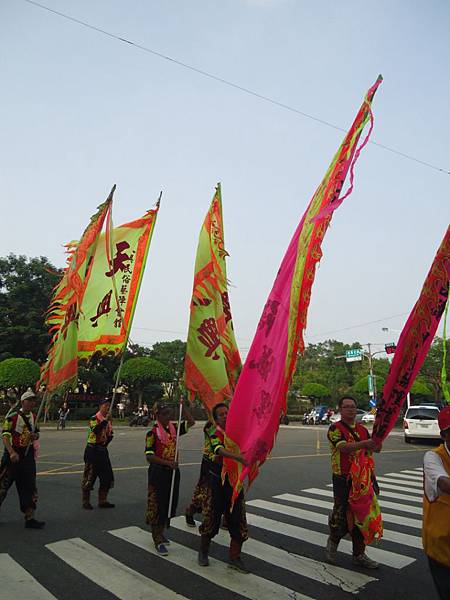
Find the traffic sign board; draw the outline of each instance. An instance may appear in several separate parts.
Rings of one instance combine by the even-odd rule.
[[[373,397],[374,395],[374,384],[372,375],[369,374],[368,377],[368,388],[369,396]]]
[[[346,350],[346,362],[362,361],[362,350],[359,348],[353,348],[355,349]]]
[[[396,344],[394,343],[387,343],[389,344],[385,344],[385,351],[387,354],[391,354],[395,353],[396,348]]]

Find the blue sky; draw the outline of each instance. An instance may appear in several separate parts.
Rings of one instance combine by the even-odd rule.
[[[0,197],[1,219],[0,254],[46,255],[59,266],[64,260],[62,244],[78,237],[97,206],[117,183],[113,221],[118,224],[136,217],[151,207],[162,189],[163,197],[131,338],[144,344],[185,336],[198,232],[218,180],[222,182],[230,293],[238,341],[245,355],[277,270],[294,229],[344,135],[339,131],[262,101],[19,0],[2,0],[0,7],[1,138],[0,151]],[[374,100],[375,125],[373,140],[450,171],[449,71],[450,39],[450,5],[444,1],[379,1],[375,3],[287,0],[76,0],[42,0],[45,5],[345,128],[351,124],[366,90],[381,72],[385,79]],[[355,190],[335,214],[323,247],[324,253],[313,290],[306,341],[317,342],[327,338],[380,343],[394,340],[397,334],[381,332],[382,325],[400,330],[416,299],[450,218],[449,176],[369,144],[357,164]],[[379,319],[377,324],[352,327]]]

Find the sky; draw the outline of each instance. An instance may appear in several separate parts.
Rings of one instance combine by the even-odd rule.
[[[48,257],[57,267],[64,264],[63,244],[78,237],[115,182],[114,224],[130,221],[152,207],[162,189],[163,197],[131,335],[132,340],[144,345],[186,337],[195,255],[199,232],[217,182],[221,181],[231,303],[239,347],[245,357],[266,299],[293,232],[344,136],[341,131],[243,92],[157,56],[67,20],[22,0],[0,0],[1,141],[0,146],[0,257],[10,253]],[[449,108],[450,4],[444,0],[383,0],[363,5],[360,1],[239,0],[41,0],[44,5],[345,129],[351,125],[365,93],[380,72],[385,78],[373,101],[375,124],[371,140],[450,172],[450,129]],[[384,342],[394,342],[416,300],[450,218],[450,175],[369,143],[357,163],[354,191],[335,213],[323,246],[323,257],[314,283],[305,340],[313,344],[330,338],[376,344],[381,352]]]

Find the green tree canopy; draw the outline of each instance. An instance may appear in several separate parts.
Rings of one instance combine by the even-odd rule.
[[[427,384],[422,381],[416,379],[413,384],[411,388],[410,393],[413,397],[417,397],[432,398],[433,396],[433,390]]]
[[[102,372],[95,369],[89,368],[85,366],[79,366],[78,371],[78,384],[86,385],[88,393],[97,394],[102,394],[107,392],[109,388],[109,382],[107,376]]]
[[[38,364],[31,359],[23,358],[9,358],[0,362],[0,389],[6,390],[10,388],[14,389],[17,395],[21,395],[29,387],[33,388],[39,379],[40,375],[40,368]]]
[[[150,357],[139,357],[126,360],[123,365],[121,373],[121,382],[128,386],[131,391],[137,394],[139,406],[142,404],[144,393],[149,401],[153,401],[161,397],[163,390],[161,384],[164,382],[170,382],[171,378],[171,374],[168,368],[160,362]]]
[[[150,356],[165,365],[168,369],[171,375],[170,382],[165,382],[166,393],[169,399],[178,399],[182,391],[182,383],[184,371],[184,363],[186,351],[186,342],[178,340],[167,342],[159,342],[154,344],[150,352]]]
[[[48,308],[54,287],[57,283],[61,275],[46,257],[32,258],[28,259],[24,256],[11,255],[0,258],[0,359],[17,356],[28,358],[40,362],[45,360],[50,339],[44,322],[45,314]]]
[[[321,384],[312,382],[304,385],[302,389],[302,395],[307,397],[314,398],[319,400],[323,400],[325,398],[329,398],[331,394],[329,389],[325,386]]]

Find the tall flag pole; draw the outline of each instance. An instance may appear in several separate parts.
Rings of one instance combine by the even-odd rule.
[[[372,435],[373,439],[381,443],[387,436],[395,424],[401,408],[419,370],[425,359],[448,301],[449,295],[450,265],[450,226],[444,236],[425,281],[420,295],[401,333],[383,390],[381,400],[378,407]]]
[[[70,243],[66,246],[69,257],[67,261],[67,266],[59,283],[56,287],[46,317],[46,323],[52,336],[47,361],[41,372],[41,376],[38,386],[45,384],[47,394],[57,391],[61,393],[68,389],[76,384],[78,364],[77,346],[78,336],[78,327],[84,295],[92,274],[93,260],[97,250],[101,230],[112,208],[113,196],[116,186],[114,185],[106,201],[99,206],[79,241]]]
[[[100,241],[92,266],[92,274],[83,299],[78,335],[78,358],[89,359],[95,354],[122,354],[121,361],[117,372],[112,405],[120,379],[120,373],[131,328],[154,229],[160,205],[161,194],[155,207],[139,219],[114,228],[109,218],[105,233],[101,234]]]
[[[230,401],[242,365],[235,338],[229,298],[225,259],[228,255],[225,249],[222,207],[221,185],[218,184],[200,233],[196,257],[193,290],[190,308],[190,316],[185,363],[185,384],[192,400],[197,395],[209,413],[219,401]]]
[[[334,211],[351,192],[353,188],[354,165],[362,149],[367,143],[373,127],[373,117],[371,106],[374,95],[382,80],[381,75],[368,91],[353,123],[331,163],[323,180],[314,195],[293,236],[260,319],[257,331],[241,374],[239,378],[228,415],[225,440],[227,449],[244,455],[248,463],[247,467],[225,458],[223,476],[228,476],[236,498],[247,476],[250,484],[257,475],[260,467],[264,463],[274,444],[279,425],[280,415],[286,410],[286,396],[298,354],[304,350],[303,331],[306,327],[307,315],[316,266],[322,255],[321,245]],[[368,121],[371,125],[364,141],[358,146],[361,135]],[[351,176],[348,190],[341,196],[343,186],[348,172]]]

